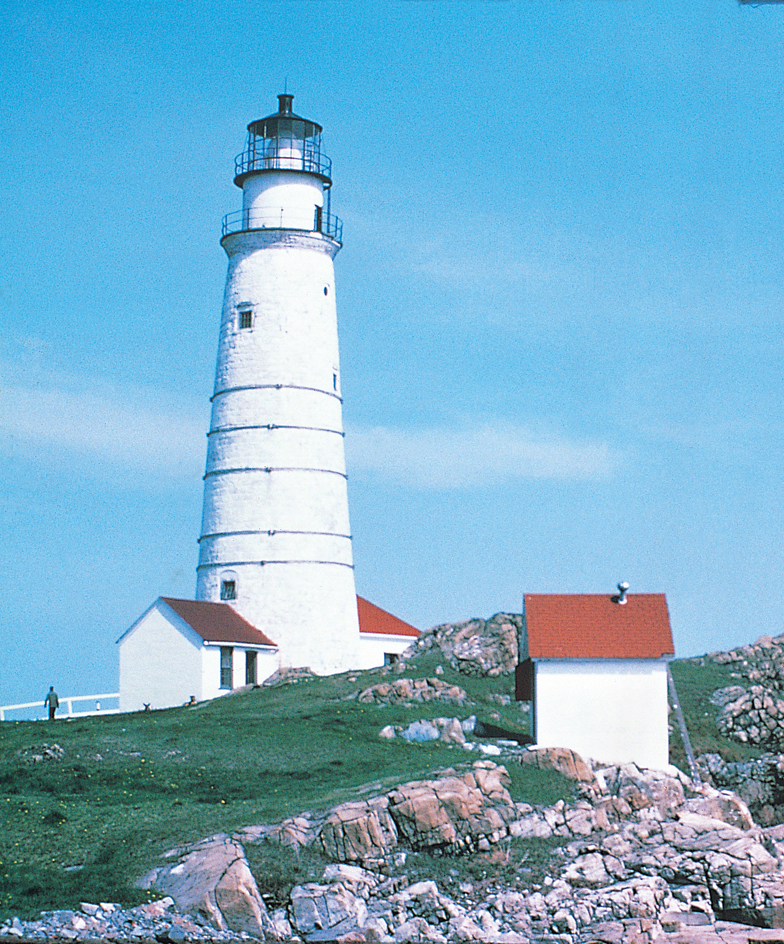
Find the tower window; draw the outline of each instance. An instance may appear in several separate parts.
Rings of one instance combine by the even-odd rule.
[[[337,374],[333,372],[333,390],[337,392]]]
[[[244,310],[239,312],[239,329],[248,329],[252,328],[253,322],[253,313],[249,310]]]
[[[220,649],[220,687],[223,689],[233,689],[233,648],[221,646]]]
[[[222,601],[227,601],[236,599],[236,580],[225,580],[221,582],[221,592],[220,596]]]
[[[325,296],[329,295],[328,294],[328,288],[326,285],[323,290]]]

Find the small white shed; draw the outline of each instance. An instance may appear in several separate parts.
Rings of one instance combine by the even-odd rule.
[[[120,711],[142,710],[147,705],[155,709],[215,698],[243,685],[258,684],[278,669],[278,649],[271,640],[245,620],[230,605],[200,601],[191,601],[160,597],[118,640],[120,652]]]
[[[669,764],[667,661],[675,654],[665,594],[627,594],[623,591],[619,596],[591,594],[526,594],[516,697],[532,701],[535,743],[541,747],[568,747],[587,758],[607,763],[633,762],[642,767],[661,769]]]

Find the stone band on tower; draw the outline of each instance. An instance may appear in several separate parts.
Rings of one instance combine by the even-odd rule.
[[[341,246],[341,222],[330,213],[331,162],[321,151],[321,126],[292,113],[292,95],[279,95],[279,112],[249,125],[246,149],[236,160],[234,183],[243,189],[243,210],[224,217],[222,244],[229,258],[208,443],[196,598],[200,600],[230,602],[241,615],[278,644],[282,668],[307,666],[324,675],[358,666],[359,632],[348,507],[333,261]]]

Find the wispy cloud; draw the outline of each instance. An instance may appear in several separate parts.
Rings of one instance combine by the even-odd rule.
[[[41,466],[70,468],[77,462],[82,477],[128,476],[130,484],[198,481],[204,468],[206,419],[203,403],[179,402],[154,390],[128,389],[85,378],[61,377],[40,382],[0,384],[0,439],[7,454],[18,456]],[[418,489],[457,489],[490,487],[522,480],[586,481],[608,478],[622,459],[606,442],[581,440],[505,421],[495,420],[425,429],[400,429],[383,426],[350,428],[346,440],[349,473]]]
[[[202,410],[173,402],[169,397],[164,404],[156,391],[128,390],[83,378],[79,383],[73,378],[53,378],[46,383],[36,384],[3,383],[0,387],[0,432],[6,451],[49,467],[77,461],[84,472],[97,476],[122,472],[147,474],[155,480],[188,478],[200,475],[205,453],[204,436],[206,428]]]
[[[379,426],[349,429],[346,442],[349,471],[418,488],[445,489],[482,488],[527,479],[577,481],[604,479],[611,475],[621,458],[607,443],[571,440],[567,437],[539,432],[527,427],[506,422],[497,421],[449,428],[402,430]]]
[[[384,217],[383,227],[379,227],[378,220],[364,210],[351,211],[351,224],[366,242],[374,242],[383,232],[385,258],[411,276],[420,277],[429,283],[477,293],[518,291],[541,292],[556,286],[561,291],[567,286],[587,286],[592,280],[592,269],[584,255],[587,251],[585,238],[577,239],[577,235],[561,232],[550,224],[537,219],[527,219],[525,228],[511,218],[500,219],[488,214],[474,213],[456,227],[454,217],[428,216],[426,226],[421,217],[400,211]]]

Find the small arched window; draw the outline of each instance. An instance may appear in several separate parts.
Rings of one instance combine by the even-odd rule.
[[[220,597],[221,601],[232,601],[237,599],[237,578],[234,572],[229,571],[222,573],[220,583]]]

